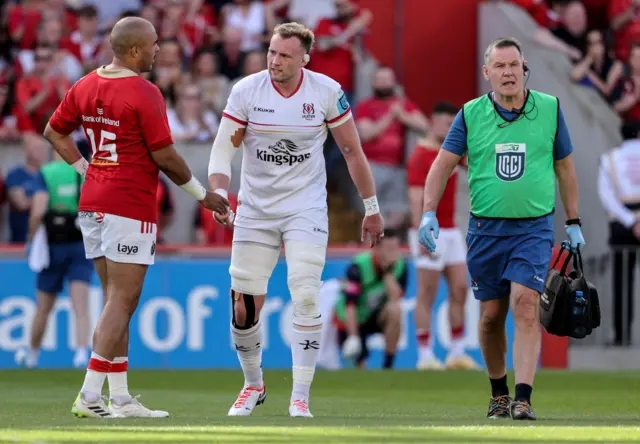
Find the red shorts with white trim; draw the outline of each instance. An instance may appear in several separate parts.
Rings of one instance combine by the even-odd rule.
[[[80,228],[82,232],[85,250],[85,254],[88,259],[95,259],[103,256],[115,262],[142,264],[150,265],[154,263],[156,246],[157,224],[99,212],[79,212],[79,219]]]

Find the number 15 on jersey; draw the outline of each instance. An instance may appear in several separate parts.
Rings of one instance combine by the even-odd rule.
[[[118,162],[118,156],[115,143],[109,143],[116,140],[116,134],[105,130],[101,130],[99,144],[96,146],[96,139],[94,130],[90,128],[86,128],[86,133],[90,142],[92,151],[92,156],[100,160],[105,161]]]

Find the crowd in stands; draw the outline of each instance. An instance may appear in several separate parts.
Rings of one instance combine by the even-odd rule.
[[[142,74],[161,89],[166,101],[169,123],[176,143],[210,143],[215,137],[221,115],[233,85],[245,76],[266,69],[266,51],[273,27],[284,20],[301,22],[315,31],[316,45],[308,68],[328,75],[340,82],[353,106],[356,57],[354,42],[366,29],[372,17],[368,10],[359,6],[357,0],[16,0],[3,2],[0,12],[0,144],[22,144],[25,156],[23,165],[2,165],[0,177],[0,211],[8,210],[8,217],[0,213],[0,223],[8,218],[8,228],[0,227],[0,242],[25,243],[31,193],[30,184],[42,165],[50,160],[51,148],[41,136],[48,120],[72,84],[99,66],[110,63],[112,55],[109,38],[110,29],[120,18],[133,15],[144,17],[153,23],[158,31],[160,50],[152,73]],[[208,215],[198,213],[194,218],[194,243],[229,243],[231,233],[219,231]],[[165,179],[160,181],[158,193],[159,223],[164,228],[172,222],[174,209],[171,192]],[[90,157],[90,147],[81,128],[73,136],[84,155]]]
[[[356,69],[359,53],[356,48],[357,37],[366,32],[373,15],[356,0],[145,0],[16,0],[3,3],[0,19],[0,143],[22,143],[25,150],[25,163],[10,170],[3,164],[0,179],[0,212],[5,206],[9,213],[8,239],[3,239],[0,226],[0,242],[21,243],[25,241],[30,195],[29,182],[48,159],[50,149],[39,135],[69,87],[86,73],[110,62],[112,55],[108,35],[113,24],[122,16],[139,15],[151,21],[158,31],[160,50],[153,71],[144,75],[161,89],[166,101],[169,123],[176,143],[210,143],[215,137],[221,115],[233,85],[245,76],[266,69],[266,50],[273,27],[283,21],[299,21],[315,31],[316,42],[308,68],[329,75],[341,84],[351,104],[365,152],[370,162],[387,224],[395,228],[407,228],[411,221],[407,196],[406,149],[407,133],[425,135],[429,127],[428,110],[421,110],[401,92],[393,71],[384,67],[376,71],[372,80],[372,96],[357,103],[355,93]],[[624,120],[640,120],[640,0],[506,0],[528,11],[539,26],[533,38],[539,44],[565,54],[573,64],[569,75],[576,83],[596,90]],[[214,224],[209,214],[199,212],[193,216],[193,242],[203,244],[229,244],[232,233]],[[159,183],[158,202],[161,229],[172,222],[174,211],[172,192],[165,179]],[[328,171],[339,170],[340,154],[329,137],[325,151]],[[88,158],[90,149],[80,128],[73,136]],[[350,208],[359,206],[351,188]],[[340,220],[339,226],[357,225]],[[329,177],[330,198],[334,185]]]
[[[527,11],[540,27],[534,37],[536,42],[550,49],[559,51],[568,57],[572,65],[570,76],[574,82],[597,91],[609,103],[625,122],[640,120],[640,0],[508,0]]]

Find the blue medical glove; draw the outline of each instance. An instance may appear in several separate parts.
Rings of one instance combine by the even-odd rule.
[[[580,225],[570,225],[566,227],[566,231],[570,241],[571,251],[576,254],[577,248],[581,248],[585,245],[585,241],[582,233]]]
[[[439,224],[434,211],[424,213],[418,230],[418,238],[421,245],[427,249],[431,253],[435,252],[436,246],[435,239],[438,239],[439,235]]]

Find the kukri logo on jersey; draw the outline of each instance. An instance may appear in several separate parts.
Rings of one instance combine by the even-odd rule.
[[[257,158],[262,161],[274,163],[277,165],[287,165],[292,166],[297,163],[301,163],[310,157],[312,153],[298,154],[299,148],[295,143],[288,139],[281,139],[273,145],[270,145],[267,150],[257,150]]]

